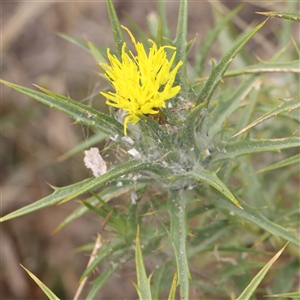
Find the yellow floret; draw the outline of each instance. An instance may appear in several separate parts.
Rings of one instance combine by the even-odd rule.
[[[128,122],[135,124],[140,120],[139,115],[156,114],[158,113],[157,107],[166,107],[165,101],[174,97],[180,90],[180,86],[173,87],[176,74],[179,68],[183,64],[180,60],[175,67],[171,70],[176,56],[176,48],[171,46],[163,46],[158,48],[154,41],[149,40],[152,46],[147,54],[142,43],[137,42],[128,28],[122,26],[128,33],[135,47],[137,55],[135,55],[130,51],[126,53],[126,43],[122,48],[121,62],[116,56],[111,54],[108,48],[107,54],[110,64],[100,63],[100,67],[104,68],[105,75],[114,87],[115,92],[100,93],[107,98],[106,104],[124,110],[127,115],[124,121],[124,134],[126,135]],[[175,50],[170,60],[167,59],[166,48]]]

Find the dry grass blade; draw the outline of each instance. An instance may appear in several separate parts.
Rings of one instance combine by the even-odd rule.
[[[300,107],[299,98],[295,98],[297,99],[293,99],[285,100],[281,103],[275,108],[270,111],[254,121],[244,128],[234,135],[233,134],[232,138],[235,137],[257,125],[265,121],[274,117],[283,112],[287,111],[288,113],[295,109],[299,108]]]
[[[87,265],[87,267],[89,267],[93,261],[97,252],[101,249],[102,245],[102,238],[100,234],[98,234],[97,237],[96,242],[89,261]],[[88,276],[86,276],[80,283],[80,285],[79,285],[75,295],[73,299],[74,300],[78,300],[81,293],[86,283]]]

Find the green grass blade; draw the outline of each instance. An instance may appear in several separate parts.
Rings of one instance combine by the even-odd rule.
[[[243,162],[243,168],[241,168],[239,175],[243,182],[247,183],[243,191],[243,198],[247,200],[249,205],[256,207],[266,207],[272,203],[272,199],[267,196],[266,189],[264,185],[264,181],[262,180],[261,176],[254,176],[255,170],[253,167],[253,160],[250,156],[246,156],[239,160]]]
[[[162,36],[167,38],[169,39],[171,38],[170,34],[170,30],[168,24],[166,12],[166,7],[165,0],[159,0],[157,1],[158,7],[158,11],[160,19],[162,32]]]
[[[285,149],[296,147],[300,146],[300,137],[287,137],[289,138],[273,139],[246,139],[238,142],[228,143],[224,149],[213,158],[214,163],[222,160],[233,159],[240,156],[258,153],[269,152],[280,152],[280,150]]]
[[[57,35],[66,40],[76,45],[85,50],[88,50],[92,55],[97,63],[104,62],[106,62],[106,49],[103,48],[93,44],[92,42],[88,40],[86,41],[72,37],[62,33],[57,33]]]
[[[261,92],[260,89],[263,83],[261,76],[259,76],[260,80],[257,81],[257,85],[254,85],[253,88],[245,100],[247,101],[248,105],[245,105],[240,111],[239,117],[237,121],[236,120],[236,124],[235,128],[242,128],[246,126],[250,121],[254,111]],[[244,137],[240,136],[236,141],[244,139]],[[251,75],[250,78],[254,76],[256,75]],[[229,141],[228,138],[227,141]]]
[[[162,37],[161,32],[162,34],[161,28],[161,24],[158,15],[155,13],[153,13],[146,16],[147,26],[148,24],[148,29],[150,32],[150,38],[154,40],[155,41],[158,48],[161,47],[162,43]],[[149,43],[148,41],[147,45]]]
[[[122,47],[125,41],[120,23],[114,7],[112,0],[106,0],[107,8],[109,17],[114,38],[117,50],[118,57],[119,61],[121,59]]]
[[[94,299],[98,300],[100,298],[94,298],[96,297],[98,292],[105,284],[109,279],[111,277],[115,274],[120,267],[114,267],[110,264],[109,266],[102,271],[100,276],[99,276],[92,282],[92,286],[87,296],[86,295],[86,299],[90,300]]]
[[[203,229],[195,230],[192,232],[196,234],[193,236],[193,240],[191,242],[191,246],[193,247],[189,247],[188,252],[188,256],[191,257],[195,257],[195,255],[201,252],[203,253],[204,251],[210,247],[214,247],[222,237],[230,235],[230,232],[232,232],[232,227],[229,223],[228,220],[221,220],[216,222],[215,222],[211,225],[205,225]],[[219,252],[219,248],[218,246],[218,250]]]
[[[217,39],[221,31],[224,30],[225,25],[240,11],[243,6],[244,5],[239,5],[234,9],[214,27],[215,28],[207,33],[207,37],[201,47],[200,53],[197,56],[197,60],[195,64],[196,68],[195,72],[196,72],[200,77],[203,72],[205,60],[207,59],[209,51],[210,51],[213,44]]]
[[[107,203],[100,199],[103,204],[103,206],[99,208],[93,205],[86,201],[83,201],[83,203],[89,210],[95,213],[99,216],[102,217],[105,223],[105,227],[108,226],[116,231],[120,235],[124,237],[126,236],[128,232],[126,217],[121,213],[117,210],[116,211],[113,207],[109,206],[109,208],[104,207]]]
[[[277,17],[275,18],[281,18],[293,21],[300,22],[300,14],[292,12],[278,12],[273,11],[269,12],[255,12],[258,14],[264,15],[271,18]]]
[[[90,51],[93,57],[96,62],[96,63],[100,64],[98,63],[106,63],[107,61],[105,57],[101,51],[100,51],[98,47],[94,45],[91,41],[87,40],[87,44]]]
[[[139,232],[139,226],[137,229],[136,239],[135,260],[136,266],[137,280],[137,284],[136,286],[139,297],[142,300],[147,299],[151,300],[152,299],[150,285],[150,281],[151,275],[148,280],[145,268],[144,263],[141,247],[140,237]]]
[[[240,217],[243,222],[248,221],[263,229],[273,235],[279,237],[296,245],[300,246],[300,240],[295,234],[279,225],[279,224],[273,222],[268,219],[261,213],[256,209],[251,208],[246,203],[241,203],[243,207],[243,210],[239,209],[239,208],[228,201],[217,201],[213,201],[217,208],[224,209],[229,212],[233,215]]]
[[[100,207],[103,205],[99,202],[99,198],[106,202],[108,202],[112,199],[120,196],[131,191],[131,190],[135,188],[138,189],[145,185],[146,184],[139,184],[133,183],[135,184],[128,185],[124,185],[116,187],[116,186],[109,187],[105,189],[95,196],[93,196],[85,200],[87,202],[91,205],[94,206]],[[56,232],[60,230],[69,224],[89,211],[89,210],[85,205],[81,205],[73,211],[65,220],[58,225],[54,231],[55,232]]]
[[[236,300],[249,300],[258,286],[261,282],[267,273],[268,271],[284,250],[287,245],[287,243],[281,250],[277,252],[275,256],[269,261],[253,279],[250,283],[242,293]]]
[[[48,287],[44,284],[31,272],[23,266],[21,264],[21,266],[28,274],[36,283],[41,289],[48,298],[48,299],[53,300],[60,300]]]
[[[75,38],[71,36],[59,32],[58,34],[57,32],[57,35],[65,40],[70,42],[75,45],[80,47],[81,48],[85,50],[89,50],[89,48],[87,42],[81,39]]]
[[[256,173],[260,173],[276,169],[288,166],[293,164],[300,163],[300,153],[289,158],[283,160],[279,162],[262,169],[256,172]]]
[[[75,45],[80,47],[81,48],[90,52],[90,49],[87,41],[81,39],[75,38],[71,36],[61,33],[57,33],[58,36],[70,42]],[[97,48],[98,53],[99,51],[104,58],[106,54],[106,49],[102,47],[95,45],[94,46],[94,47]]]
[[[163,43],[163,35],[162,35],[163,33],[161,20],[159,18],[158,20],[158,25],[156,37],[156,41],[157,47],[161,47]]]
[[[58,158],[59,161],[62,161],[67,159],[78,153],[90,148],[93,146],[102,142],[108,137],[107,134],[106,134],[102,132],[96,132],[96,133],[89,137],[85,140],[76,145],[76,146]]]
[[[243,133],[257,125],[260,124],[265,121],[269,120],[269,119],[278,115],[284,112],[291,112],[291,111],[300,107],[300,96],[296,98],[291,100],[284,100],[275,108],[271,110],[262,116],[252,122],[247,126],[234,135],[232,136],[234,137]]]
[[[124,134],[123,126],[117,121],[113,118],[75,100],[69,98],[62,95],[57,94],[46,89],[39,87],[44,93],[37,91],[8,82],[0,79],[0,82],[7,86],[40,102],[47,105],[52,108],[61,111],[74,119],[78,122],[97,129],[104,132],[108,134],[118,134],[122,137]]]
[[[101,251],[97,253],[97,254],[91,263],[85,270],[82,275],[79,281],[80,282],[90,275],[93,271],[94,272],[99,265],[101,263],[108,260],[111,255],[118,252],[126,251],[126,245],[123,241],[112,245],[108,244],[104,244],[101,249]]]
[[[169,237],[173,246],[174,251],[177,265],[178,281],[180,288],[180,293],[181,299],[189,299],[189,287],[190,275],[187,256],[186,241],[187,236],[186,219],[186,207],[188,200],[188,196],[186,190],[181,189],[177,190],[171,191],[170,196],[168,203],[168,208],[170,216],[170,233]]]
[[[181,87],[180,94],[185,98],[187,97],[186,93],[187,93],[188,88],[186,80],[187,48],[187,34],[188,12],[188,0],[180,0],[180,4],[179,11],[177,27],[176,36],[174,43],[176,47],[177,51],[176,58],[176,62],[182,60],[183,64],[179,69],[177,73],[177,82]]]
[[[293,176],[298,176],[299,174],[299,165],[298,164],[291,166],[292,167],[286,169],[284,172],[280,172],[277,177],[276,180],[276,184],[273,184],[270,188],[268,192],[269,194],[269,198],[272,199],[276,199],[276,198],[280,193],[280,191]],[[297,208],[299,208],[299,205],[297,205]]]
[[[133,34],[137,40],[143,44],[146,50],[149,46],[149,43],[148,38],[149,38],[137,23],[128,15],[124,11],[124,16],[125,16],[127,21],[129,25],[130,30]]]
[[[163,262],[165,263],[159,265],[159,268],[156,268],[152,274],[152,276],[156,279],[152,282],[151,283],[151,294],[153,298],[154,299],[158,299],[162,298],[160,296],[162,288],[167,279],[167,275],[169,270],[169,266],[171,262],[171,261],[167,262]]]
[[[215,90],[221,81],[224,74],[229,66],[231,62],[244,46],[253,36],[253,35],[263,27],[266,22],[265,20],[248,33],[235,44],[227,53],[216,66],[214,66],[212,71],[205,85],[197,98],[196,105],[197,105],[205,101],[209,102]]]

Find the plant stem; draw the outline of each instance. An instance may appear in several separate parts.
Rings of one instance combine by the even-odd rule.
[[[184,188],[179,190],[171,191],[169,202],[169,211],[171,224],[170,233],[170,238],[174,249],[176,260],[178,272],[178,282],[180,286],[180,291],[181,299],[189,300],[189,278],[190,276],[187,258],[186,247],[186,206],[188,198],[187,197],[187,192]]]

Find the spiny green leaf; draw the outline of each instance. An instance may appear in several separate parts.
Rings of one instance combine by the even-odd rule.
[[[270,166],[269,166],[258,171],[255,173],[260,173],[276,169],[284,167],[289,165],[294,164],[300,163],[300,153],[289,158],[283,160]]]
[[[38,86],[37,87],[45,93],[49,95],[55,99],[57,104],[59,103],[60,107],[56,108],[54,105],[53,107],[64,112],[64,113],[68,114],[74,118],[78,122],[83,123],[89,126],[94,127],[101,125],[105,128],[103,131],[109,134],[115,133],[123,136],[122,130],[123,132],[123,126],[115,119],[92,108],[77,101],[71,99],[67,97],[53,92],[47,89]],[[59,108],[65,108],[63,110]],[[87,119],[90,122],[86,122]]]
[[[263,27],[266,22],[265,20],[248,33],[232,47],[229,51],[213,69],[205,85],[200,93],[196,102],[196,105],[205,101],[209,102],[215,90],[221,81],[224,74],[231,62],[244,46],[253,36],[253,35]]]
[[[122,49],[124,42],[125,42],[121,26],[117,15],[113,4],[112,0],[106,0],[107,8],[110,21],[114,39],[115,41],[116,46],[118,55],[118,58],[121,59]]]
[[[21,264],[21,266],[29,275],[36,283],[41,289],[48,298],[48,299],[53,300],[60,300],[48,287],[44,284],[31,272],[23,266]]]
[[[76,121],[91,127],[93,127],[108,134],[118,134],[123,137],[124,133],[123,126],[117,121],[113,118],[94,109],[89,106],[83,104],[70,98],[55,93],[43,88],[37,87],[45,93],[43,93],[8,82],[0,79],[0,82],[9,87],[14,89],[19,92],[26,95],[55,109],[61,111],[75,119]]]
[[[221,193],[236,205],[237,207],[242,208],[240,204],[238,202],[235,197],[228,188],[217,176],[215,172],[210,172],[212,171],[207,170],[200,166],[197,166],[192,170],[182,174],[175,175],[170,178],[170,183],[174,184],[177,180],[184,178],[193,178],[199,181],[202,181],[207,183],[217,190]]]
[[[232,136],[234,137],[244,132],[261,123],[279,114],[287,111],[289,112],[300,107],[300,96],[296,98],[291,100],[284,100],[276,107],[254,121],[234,135]]]
[[[262,62],[258,64],[245,67],[246,68],[238,69],[226,72],[223,77],[228,77],[239,76],[245,74],[249,74],[270,73],[300,73],[299,64],[300,64],[300,60],[294,60],[296,61],[286,62],[277,62],[279,63],[271,62]],[[207,78],[204,78],[200,80],[204,80]]]
[[[281,250],[277,252],[275,256],[269,261],[253,279],[250,283],[242,293],[237,299],[238,300],[249,300],[258,286],[261,282],[267,273],[268,271],[284,250],[287,244],[281,249]]]
[[[66,202],[86,192],[91,191],[110,181],[114,179],[119,178],[124,175],[129,174],[135,172],[141,172],[141,171],[159,174],[166,174],[167,170],[166,170],[158,164],[149,162],[145,163],[141,162],[137,160],[131,160],[121,164],[117,165],[104,174],[89,181],[83,186],[79,189],[75,191],[64,199],[63,202]]]
[[[111,169],[106,173],[101,176],[94,178],[90,178],[75,184],[62,188],[53,188],[55,189],[54,193],[38,201],[24,207],[1,218],[0,220],[1,222],[20,216],[45,207],[66,202],[71,200],[80,195],[86,192],[91,191],[112,180],[120,177],[120,176],[139,171],[152,172],[160,174],[164,174],[164,170],[162,170],[162,167],[154,163],[142,163],[136,160],[132,160],[116,166]]]
[[[135,260],[136,266],[137,280],[137,284],[136,286],[139,297],[140,300],[148,299],[152,300],[150,285],[150,281],[151,275],[148,279],[146,272],[144,264],[143,258],[139,233],[139,226],[137,229],[136,239]]]
[[[300,137],[287,137],[289,138],[273,139],[246,139],[238,142],[228,143],[224,149],[213,157],[213,161],[216,162],[222,160],[229,159],[233,159],[239,156],[265,152],[280,152],[280,150],[285,149],[296,147],[300,146]]]
[[[26,206],[15,211],[1,218],[0,221],[2,222],[27,214],[40,209],[60,203],[60,202],[75,191],[86,185],[87,183],[92,181],[93,179],[94,178],[89,178],[75,184],[60,188],[53,187],[55,191],[50,195]]]
[[[277,294],[271,295],[267,295],[267,297],[282,298],[296,299],[300,299],[300,292],[290,292],[292,293]]]
[[[243,206],[243,210],[239,209],[239,208],[228,201],[222,201],[216,200],[218,201],[214,201],[214,204],[221,209],[224,209],[229,212],[233,215],[239,216],[244,223],[247,220],[252,223],[265,230],[275,236],[279,237],[296,245],[300,246],[300,241],[298,237],[293,233],[284,228],[278,224],[273,222],[268,219],[260,212],[256,209],[250,207],[241,201],[241,205]]]
[[[295,22],[300,22],[300,14],[292,12],[279,12],[272,11],[268,12],[255,12],[258,14],[264,15],[271,18],[277,17],[275,18],[283,18],[288,20],[297,21]]]

